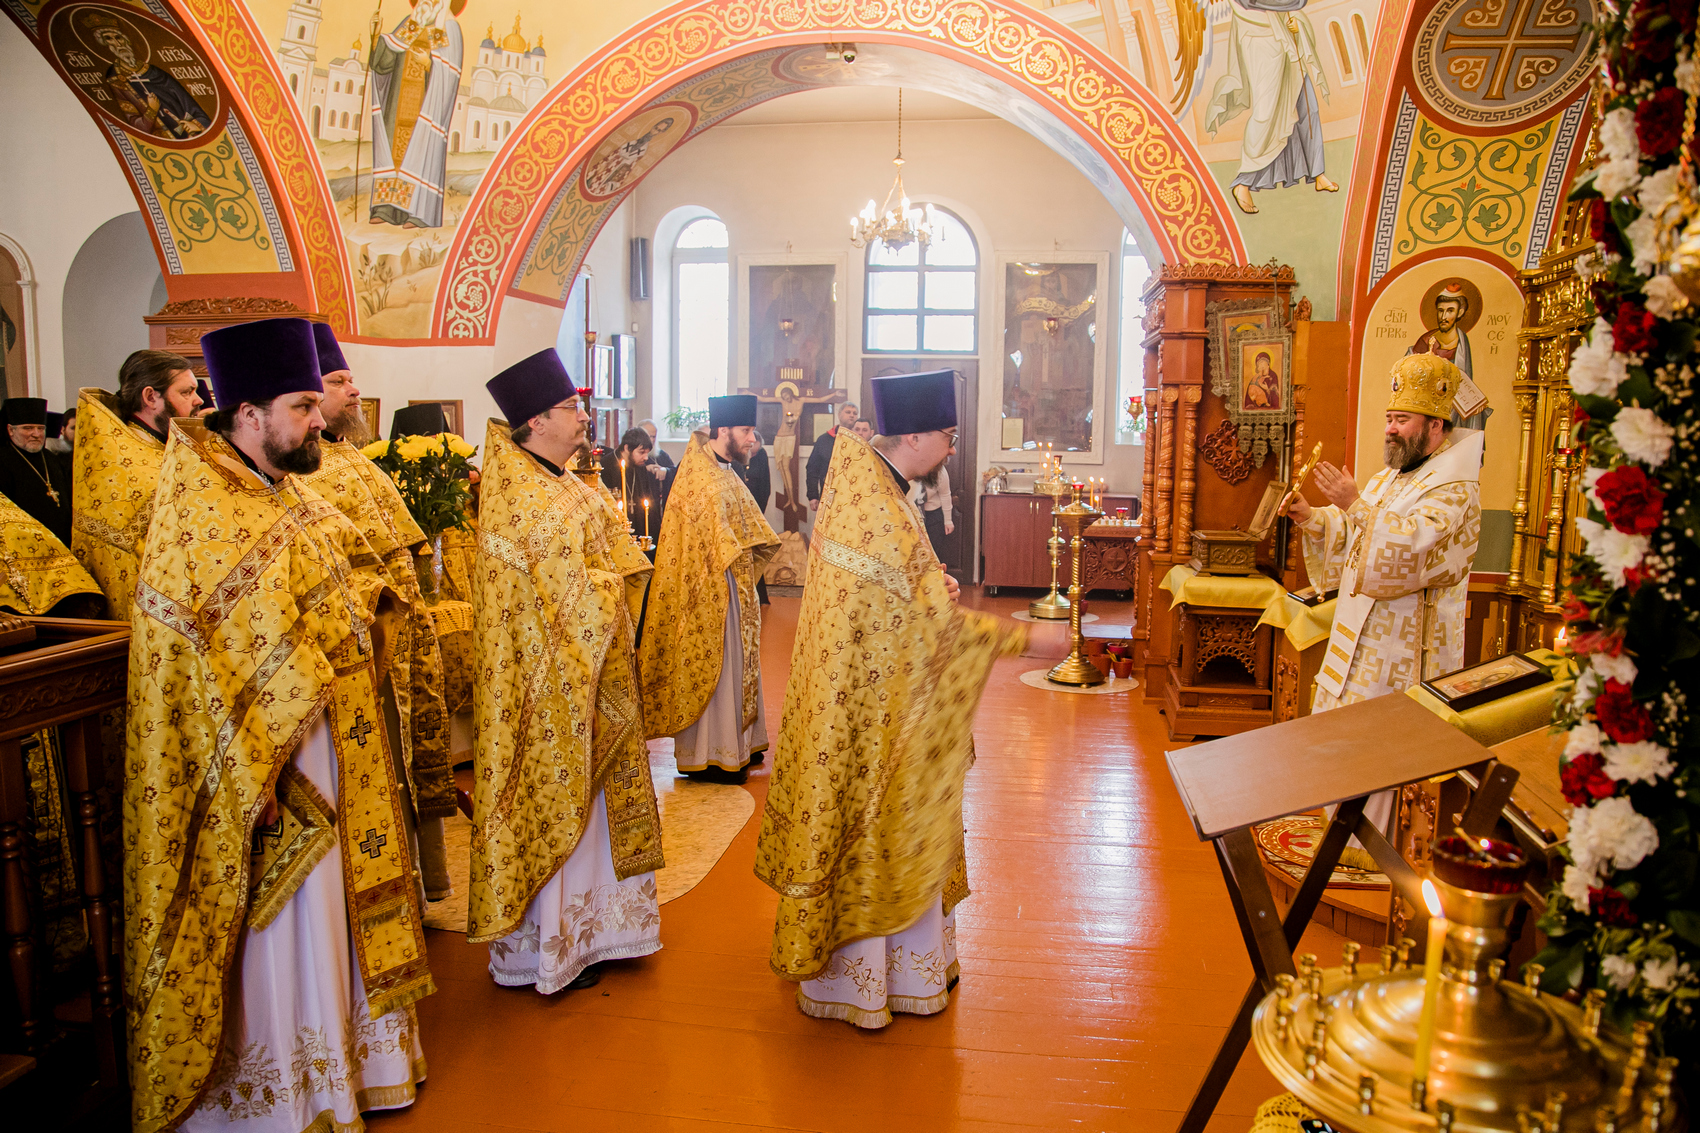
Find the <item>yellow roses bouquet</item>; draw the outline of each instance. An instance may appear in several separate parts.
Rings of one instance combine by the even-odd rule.
[[[414,519],[427,536],[433,538],[451,528],[468,529],[470,499],[469,476],[472,469],[468,459],[476,453],[476,447],[457,435],[447,432],[429,436],[411,436],[375,441],[361,450],[392,478]]]

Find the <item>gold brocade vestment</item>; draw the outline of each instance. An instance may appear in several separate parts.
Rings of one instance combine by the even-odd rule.
[[[737,588],[743,656],[742,727],[748,728],[756,719],[760,671],[761,608],[754,584],[778,550],[778,538],[760,511],[743,480],[719,464],[703,433],[693,433],[676,473],[661,531],[639,659],[645,726],[650,739],[675,735],[696,722],[707,708],[721,677],[729,595],[724,576],[731,569]]]
[[[912,924],[942,893],[946,913],[968,894],[963,848],[962,790],[973,758],[972,723],[993,660],[1019,652],[1025,639],[1018,627],[953,603],[921,520],[872,446],[844,430],[837,439],[813,533],[781,730],[757,850],[755,874],[781,894],[770,963],[776,974],[796,982],[818,977],[837,948],[857,940],[896,933]]]
[[[507,425],[492,419],[487,433],[474,578],[474,827],[471,844],[469,941],[496,941],[518,927],[534,895],[561,868],[582,838],[598,791],[605,792],[614,871],[622,879],[662,867],[659,817],[639,707],[632,641],[634,609],[651,566],[602,496],[570,474],[556,478],[510,440]]]
[[[1480,538],[1479,480],[1482,457],[1482,433],[1456,429],[1437,452],[1411,473],[1385,467],[1374,476],[1348,510],[1332,505],[1314,509],[1310,522],[1301,529],[1307,573],[1319,592],[1339,590],[1329,642],[1317,676],[1313,713],[1409,688],[1424,679],[1463,667],[1467,591],[1470,571]]]
[[[23,615],[44,616],[60,601],[77,594],[101,595],[100,587],[66,547],[48,528],[0,493],[0,607]]]
[[[404,762],[409,771],[415,808],[420,819],[452,816],[457,811],[444,692],[444,668],[435,627],[421,592],[414,564],[414,549],[427,541],[389,477],[352,444],[340,441],[322,441],[320,470],[302,479],[348,518],[380,560],[383,575],[405,607],[391,648],[390,683],[400,720]]]
[[[80,391],[78,406],[78,441],[73,454],[73,517],[72,550],[105,592],[113,619],[129,622],[142,549],[150,522],[165,449],[164,443],[142,426],[119,418],[115,394],[88,386]]]
[[[125,994],[134,1128],[142,1133],[172,1128],[195,1108],[218,1067],[226,1025],[236,1025],[227,1007],[243,930],[273,916],[326,851],[326,838],[339,841],[354,958],[374,1019],[432,992],[402,805],[382,721],[371,624],[386,589],[376,557],[341,513],[293,476],[269,487],[243,465],[235,450],[196,420],[172,423],[138,584],[130,653],[128,735],[124,788]],[[333,813],[290,762],[323,713],[334,739],[339,792]],[[251,859],[256,822],[274,790],[295,847],[290,855]]]

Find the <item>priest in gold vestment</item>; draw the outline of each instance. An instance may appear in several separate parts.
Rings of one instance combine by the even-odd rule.
[[[132,625],[124,801],[125,993],[134,1129],[298,1133],[310,1129],[359,1130],[361,1111],[408,1106],[425,1071],[413,1003],[433,990],[404,818],[406,799],[386,740],[378,694],[393,602],[376,556],[347,519],[299,479],[317,466],[320,382],[310,323],[277,318],[210,332],[201,340],[220,410],[205,421],[173,420],[141,566]]]
[[[5,496],[0,494],[0,609],[27,616],[48,616],[60,605],[82,607],[75,612],[62,608],[51,616],[99,617],[101,588],[61,541],[48,528]]]
[[[81,389],[78,403],[79,443],[73,451],[73,513],[72,550],[105,591],[112,618],[129,622],[142,548],[150,522],[170,421],[175,417],[193,417],[201,404],[196,379],[186,358],[166,351],[137,350],[126,359],[119,372],[119,392],[115,395],[94,386]]]
[[[1290,502],[1290,512],[1302,531],[1306,570],[1318,592],[1339,591],[1332,629],[1316,680],[1313,713],[1404,690],[1422,680],[1463,667],[1467,588],[1481,527],[1479,488],[1484,436],[1478,431],[1453,427],[1450,417],[1461,374],[1453,364],[1430,353],[1403,356],[1394,366],[1384,434],[1384,466],[1360,492],[1350,475],[1325,462],[1317,467],[1317,486],[1330,502],[1314,508],[1300,494]],[[1372,799],[1365,813],[1385,831],[1391,818],[1392,792],[1384,792]]]
[[[815,524],[780,735],[758,843],[755,873],[780,896],[770,963],[779,976],[800,984],[796,999],[803,1013],[874,1029],[890,1023],[893,1011],[928,1015],[944,1010],[957,975],[953,909],[967,894],[962,792],[973,757],[972,720],[995,658],[1020,651],[1023,635],[1010,622],[957,606],[957,587],[931,549],[922,518],[907,498],[912,478],[927,482],[941,468],[956,442],[955,374],[944,372],[872,379],[879,433],[870,444],[846,430],[837,438]]]
[[[575,390],[554,349],[546,349],[501,372],[486,385],[507,421],[490,421],[485,444],[474,591],[474,771],[469,940],[490,943],[490,972],[499,985],[535,987],[540,994],[593,985],[604,961],[649,955],[661,948],[655,870],[662,865],[659,817],[638,701],[633,635],[651,565],[602,495],[563,470],[585,443],[589,390]]]
[[[778,539],[732,464],[744,464],[753,448],[757,400],[752,394],[709,398],[708,433],[693,433],[677,471],[662,526],[639,660],[645,723],[650,738],[673,737],[677,770],[696,777],[742,782],[749,764],[769,747],[760,680],[761,610],[755,584],[779,547]]]
[[[451,894],[442,821],[457,811],[444,692],[444,668],[435,626],[419,585],[413,557],[428,544],[391,478],[359,450],[369,439],[358,388],[331,327],[316,322],[313,327],[324,393],[320,409],[326,425],[320,436],[320,468],[302,479],[353,523],[380,561],[380,570],[399,602],[389,671],[383,675],[387,724],[401,753],[410,792],[427,899],[436,900]]]

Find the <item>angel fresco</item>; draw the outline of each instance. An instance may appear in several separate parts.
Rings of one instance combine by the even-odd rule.
[[[1176,18],[1178,74],[1174,108],[1181,115],[1197,97],[1212,59],[1215,26],[1225,18],[1231,20],[1226,73],[1217,80],[1206,110],[1205,130],[1214,135],[1224,123],[1249,111],[1243,137],[1241,167],[1230,188],[1237,206],[1248,215],[1259,212],[1251,193],[1310,181],[1318,192],[1337,192],[1339,186],[1326,176],[1319,97],[1327,98],[1330,92],[1317,50],[1314,30],[1303,10],[1307,0],[1170,0]]]

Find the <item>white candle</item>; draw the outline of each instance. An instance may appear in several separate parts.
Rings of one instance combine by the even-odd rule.
[[[1437,889],[1432,880],[1425,879],[1422,886],[1423,897],[1430,913],[1424,971],[1424,995],[1414,1056],[1413,1081],[1426,1081],[1429,1072],[1440,981],[1440,968],[1448,924],[1443,916]]]

